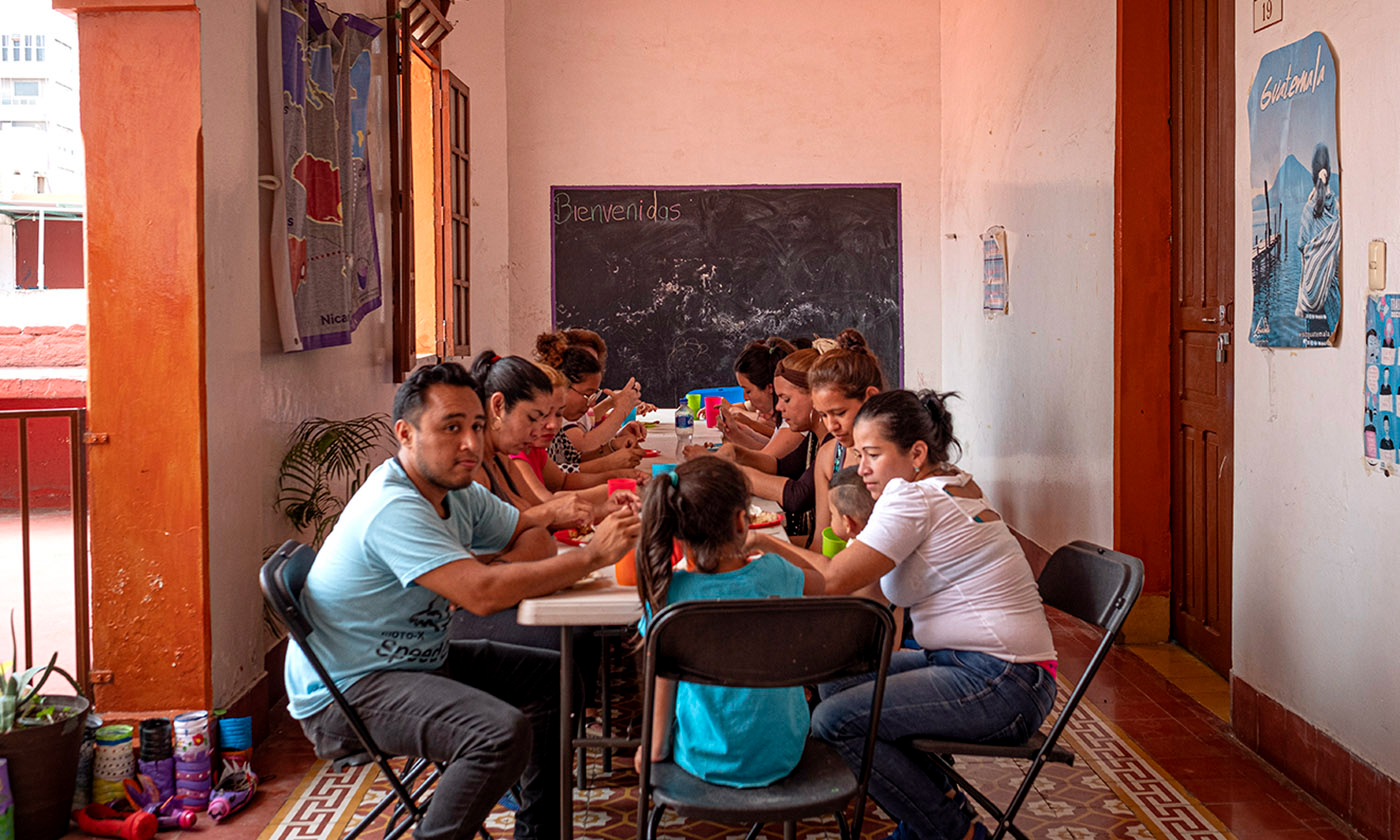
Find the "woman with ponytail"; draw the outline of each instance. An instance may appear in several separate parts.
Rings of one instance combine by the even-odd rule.
[[[780,337],[770,337],[766,340],[750,342],[735,360],[733,367],[736,382],[742,389],[749,409],[722,402],[717,424],[727,441],[750,450],[761,451],[779,458],[796,448],[802,441],[802,435],[782,427],[781,416],[777,410],[773,381],[778,363],[797,349]]]
[[[832,438],[823,444],[816,457],[814,522],[813,531],[818,535],[831,524],[827,493],[834,475],[856,459],[846,457],[854,444],[853,429],[856,416],[864,402],[885,389],[885,380],[880,363],[868,346],[862,333],[853,328],[846,328],[835,338],[836,346],[821,355],[808,374],[813,408],[821,417]]]
[[[688,461],[647,486],[641,517],[643,523],[635,551],[638,587],[645,608],[640,632],[666,605],[688,600],[781,597],[822,594],[822,577],[809,566],[796,566],[773,554],[750,556],[745,549],[749,492],[743,473],[731,463],[709,456]],[[788,775],[801,758],[810,722],[802,688],[756,690],[660,681],[656,692],[654,742],[640,747],[635,761],[640,768],[641,749],[650,747],[652,761],[662,761],[673,744],[675,764],[710,783],[740,787],[764,786]],[[673,571],[672,556],[677,544],[685,554],[686,569]]]
[[[538,494],[528,483],[519,481],[511,469],[507,456],[524,453],[532,440],[539,440],[553,421],[553,386],[547,374],[532,362],[517,356],[500,356],[488,349],[475,356],[470,373],[481,388],[480,396],[486,415],[482,464],[477,480],[499,498],[529,514],[551,529],[574,527],[599,520],[618,507],[618,503],[609,499],[603,488],[588,494],[572,491]]]
[[[827,592],[847,595],[878,580],[888,600],[908,609],[919,650],[898,650],[891,659],[870,785],[871,796],[901,823],[900,833],[906,837],[984,840],[988,832],[964,811],[965,798],[907,742],[917,736],[992,743],[1020,743],[1038,730],[1055,700],[1056,653],[1033,573],[1014,535],[966,473],[951,464],[959,448],[947,404],[950,394],[898,390],[874,395],[862,404],[854,424],[854,445],[861,455],[859,473],[877,501],[867,525],[841,552],[829,559],[760,535],[751,540],[755,548],[779,551],[795,562],[807,562],[824,572]],[[872,690],[869,676],[821,686],[822,701],[812,715],[812,734],[834,745],[853,769],[859,766]]]
[[[773,383],[778,409],[789,429],[804,436],[802,444],[780,458],[767,453],[726,444],[713,454],[742,466],[754,494],[780,503],[785,517],[784,527],[788,535],[805,546],[810,545],[814,534],[815,466],[817,452],[829,435],[820,417],[813,409],[807,374],[822,354],[814,348],[796,351],[782,359],[776,364]],[[701,446],[688,446],[684,452],[686,459],[711,454]]]

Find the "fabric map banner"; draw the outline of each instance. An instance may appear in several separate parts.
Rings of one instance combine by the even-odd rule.
[[[1333,343],[1340,320],[1341,296],[1338,277],[1341,236],[1341,178],[1337,150],[1337,78],[1333,52],[1322,34],[1316,31],[1300,41],[1266,54],[1261,60],[1247,102],[1250,128],[1253,304],[1249,339],[1254,345],[1272,347],[1323,347]]]
[[[283,349],[288,352],[346,344],[362,318],[381,305],[381,274],[366,143],[371,66],[369,47],[381,28],[355,15],[341,15],[332,27],[326,26],[315,3],[298,0],[280,0],[280,14],[269,14],[269,70],[274,172],[277,184],[272,227],[270,231],[273,278]]]

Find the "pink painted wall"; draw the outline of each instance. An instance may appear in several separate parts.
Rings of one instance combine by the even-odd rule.
[[[902,184],[906,382],[932,384],[939,380],[940,344],[937,328],[939,291],[939,2],[890,0],[877,6],[803,0],[658,3],[647,0],[599,0],[586,3],[552,1],[508,4],[505,13],[511,284],[510,300],[512,349],[527,349],[534,334],[550,324],[549,186],[553,184],[705,184],[895,182]],[[735,336],[736,350],[751,336]]]

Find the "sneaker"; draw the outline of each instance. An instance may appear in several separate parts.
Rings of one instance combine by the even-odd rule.
[[[518,812],[522,806],[516,797],[514,788],[512,786],[498,801],[498,805],[512,812]]]

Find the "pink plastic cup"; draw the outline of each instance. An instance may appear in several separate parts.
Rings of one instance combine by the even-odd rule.
[[[607,480],[608,494],[609,496],[620,490],[630,491],[635,493],[637,483],[635,479],[625,478],[611,478]]]
[[[708,428],[714,428],[717,423],[719,412],[719,407],[723,400],[721,396],[704,396],[705,421]]]

